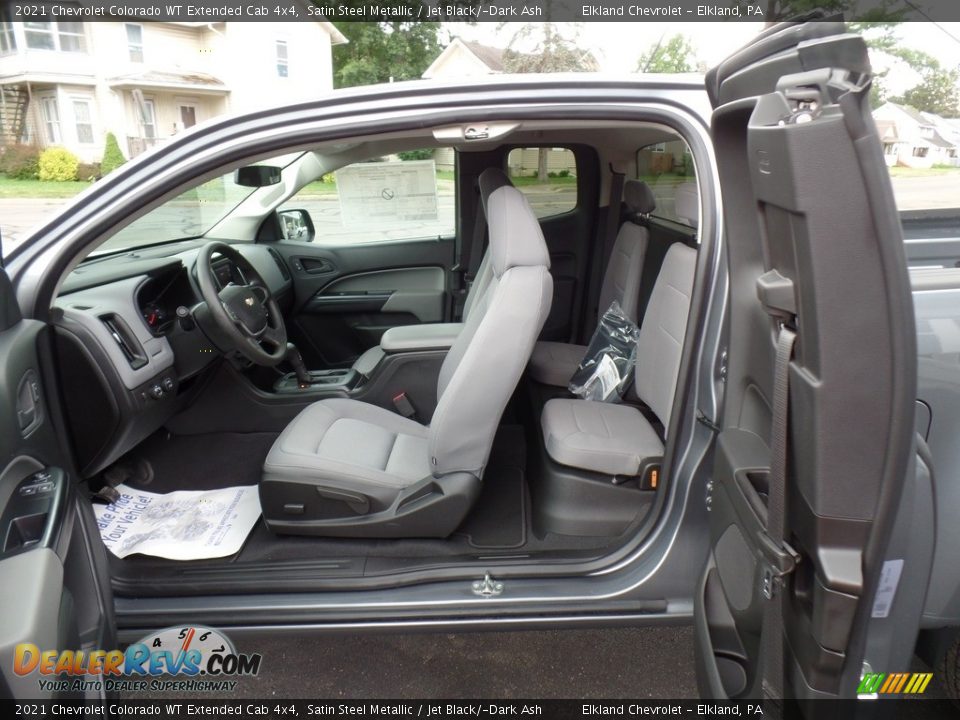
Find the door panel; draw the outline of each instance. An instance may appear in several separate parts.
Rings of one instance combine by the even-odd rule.
[[[62,434],[58,431],[56,397],[45,381],[39,357],[46,347],[46,327],[41,323],[20,318],[7,277],[0,269],[0,468],[0,584],[0,683],[0,693],[19,698],[51,697],[53,693],[39,689],[37,672],[21,675],[14,672],[14,659],[17,645],[30,642],[41,650],[66,649],[113,649],[116,645],[112,617],[112,600],[105,570],[105,550],[97,534],[88,500],[80,496]]]
[[[449,316],[449,275],[453,262],[454,244],[452,239],[363,244],[335,247],[311,243],[281,242],[272,245],[283,257],[292,274],[295,292],[289,327],[291,336],[311,367],[349,367],[365,350],[378,344],[383,333],[394,326],[445,321]]]
[[[726,394],[711,487],[710,553],[695,596],[697,666],[701,692],[711,697],[762,697],[761,683],[773,670],[767,648],[783,646],[784,697],[854,697],[865,654],[867,628],[899,496],[913,466],[916,368],[914,321],[900,226],[869,105],[869,66],[862,38],[845,34],[842,24],[814,23],[770,30],[708,75],[707,82],[715,108],[712,127],[724,204],[731,296]],[[798,338],[789,368],[789,407],[784,537],[800,561],[769,600],[763,578],[772,566],[770,547],[783,551],[778,539],[767,536],[770,489],[775,356],[780,323],[795,329]],[[774,603],[781,605],[779,626],[764,625],[764,617]],[[917,620],[903,613],[906,626]]]

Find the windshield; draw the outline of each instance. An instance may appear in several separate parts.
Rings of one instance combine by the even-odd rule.
[[[167,242],[203,236],[243,202],[259,189],[236,184],[232,171],[188,190],[161,205],[121,230],[98,247],[90,256],[93,256]],[[303,153],[293,153],[254,164],[285,168]]]

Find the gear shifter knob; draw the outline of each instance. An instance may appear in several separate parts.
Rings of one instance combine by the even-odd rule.
[[[309,372],[308,372],[299,350],[293,343],[287,342],[286,349],[285,360],[291,365],[297,378],[298,386],[302,389],[310,388],[311,382]]]

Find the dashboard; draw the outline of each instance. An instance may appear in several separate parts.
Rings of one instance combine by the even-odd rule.
[[[225,351],[195,318],[203,317],[205,308],[196,279],[196,259],[200,245],[196,242],[140,249],[125,254],[93,259],[77,267],[65,280],[54,304],[53,323],[67,418],[72,427],[76,454],[84,476],[96,474],[159,428],[186,404],[191,387]],[[282,301],[291,291],[290,275],[278,253],[262,245],[234,244],[264,280],[276,299]],[[239,268],[225,258],[216,258],[212,264],[217,286],[248,282]],[[187,309],[182,320],[176,312],[182,307]]]

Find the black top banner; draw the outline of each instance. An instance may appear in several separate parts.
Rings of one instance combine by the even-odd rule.
[[[593,22],[597,21],[670,22],[736,21],[769,23],[786,19],[842,16],[849,22],[939,22],[960,21],[960,2],[956,0],[573,0],[264,0],[255,3],[248,0],[64,0],[57,2],[45,1],[6,0],[4,13],[9,21],[114,21],[128,19],[187,22],[258,21],[290,21],[374,22],[380,21],[533,22],[560,21]]]

